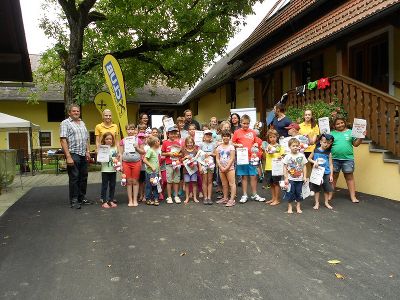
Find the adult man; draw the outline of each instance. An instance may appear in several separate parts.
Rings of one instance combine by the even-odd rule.
[[[184,111],[185,123],[184,129],[187,130],[188,130],[190,124],[195,124],[197,130],[199,130],[201,129],[200,125],[197,121],[193,119],[192,111],[189,109],[188,109]]]
[[[90,158],[89,147],[89,135],[84,122],[80,118],[80,107],[75,104],[70,104],[68,111],[69,117],[60,123],[60,143],[66,158],[68,175],[69,177],[69,197],[71,208],[80,209],[82,204],[93,204],[85,198],[86,194],[88,171],[87,166],[87,162]]]
[[[111,132],[114,136],[115,140],[115,143],[118,144],[119,140],[119,130],[118,125],[112,123],[112,115],[111,110],[107,109],[105,109],[102,114],[103,123],[97,124],[95,128],[96,144],[96,152],[101,142],[102,135],[107,132]]]

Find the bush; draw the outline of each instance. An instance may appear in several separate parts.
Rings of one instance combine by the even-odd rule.
[[[336,115],[340,115],[347,118],[347,113],[337,99],[335,99],[334,102],[328,103],[319,100],[313,103],[306,104],[304,107],[298,108],[289,106],[286,111],[286,114],[293,122],[302,123],[303,121],[304,110],[312,110],[315,121],[322,117],[330,117],[331,124]]]

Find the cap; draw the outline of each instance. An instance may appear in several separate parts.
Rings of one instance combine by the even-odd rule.
[[[178,131],[177,127],[173,126],[172,126],[168,128],[167,132]]]
[[[204,130],[204,134],[212,134],[214,133],[210,130]]]
[[[300,126],[296,123],[292,123],[287,127],[284,128],[289,130],[292,129],[300,130]]]

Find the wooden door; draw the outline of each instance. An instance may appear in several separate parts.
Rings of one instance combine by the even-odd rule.
[[[24,132],[20,133],[11,133],[13,132],[9,133],[9,149],[14,149],[19,150],[20,148],[23,152],[25,157],[28,157],[28,133]]]
[[[349,75],[353,78],[387,93],[389,89],[389,58],[388,37],[387,33],[384,34],[356,45],[350,48],[349,67],[350,65]]]

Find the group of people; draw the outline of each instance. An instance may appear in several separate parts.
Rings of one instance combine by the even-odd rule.
[[[315,199],[314,210],[319,208],[320,191],[323,191],[325,208],[332,209],[331,200],[340,171],[344,173],[352,202],[357,202],[353,173],[354,169],[354,156],[353,147],[360,145],[362,140],[353,138],[344,118],[337,116],[331,125],[333,129],[330,134],[321,134],[310,110],[305,110],[302,124],[293,123],[285,114],[284,106],[279,104],[274,107],[275,116],[271,124],[265,129],[259,127],[259,121],[250,129],[250,116],[233,114],[221,122],[215,117],[211,117],[209,123],[201,125],[193,119],[192,111],[187,110],[171,124],[157,128],[150,128],[148,114],[140,113],[138,125],[130,124],[126,126],[127,136],[121,138],[117,124],[112,123],[111,111],[107,110],[103,111],[103,122],[95,127],[96,143],[96,150],[102,145],[107,145],[109,160],[102,163],[102,184],[100,198],[103,208],[112,208],[118,206],[114,196],[118,171],[122,172],[120,184],[127,187],[128,207],[135,207],[141,202],[151,205],[158,206],[162,200],[169,204],[180,203],[183,195],[185,205],[191,200],[208,205],[216,203],[231,207],[235,205],[238,197],[240,203],[245,203],[249,200],[266,203],[272,206],[280,204],[281,198],[288,203],[287,213],[293,213],[293,205],[298,213],[302,213],[301,204],[303,197],[303,183],[307,184],[312,168],[324,167],[324,174],[320,184],[310,183],[309,185]],[[82,204],[91,203],[86,198],[87,172],[87,161],[89,157],[89,135],[84,123],[80,118],[79,106],[72,104],[69,109],[69,118],[63,121],[60,126],[61,145],[66,157],[69,180],[69,196],[71,207],[80,209]],[[257,193],[257,186],[265,181],[271,192],[271,199],[267,201]],[[237,185],[242,186],[242,194],[237,196]],[[213,199],[213,188],[216,188],[216,199]],[[170,117],[164,116],[163,121]]]

